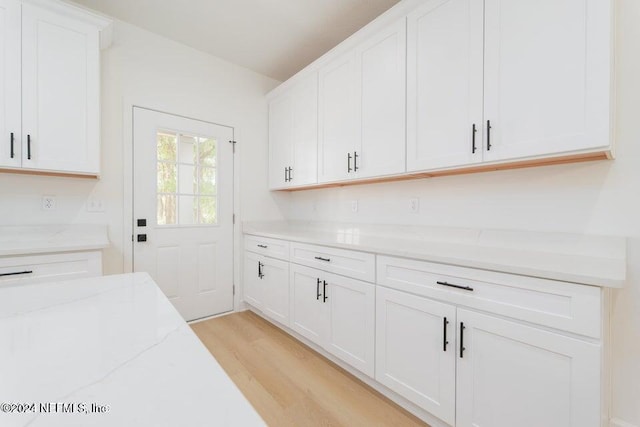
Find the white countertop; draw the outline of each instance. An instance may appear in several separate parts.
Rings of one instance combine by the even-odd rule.
[[[43,284],[0,288],[0,402],[27,403],[64,403],[110,405],[107,413],[81,414],[77,413],[38,413],[14,414],[0,413],[0,425],[4,427],[25,426],[70,427],[74,426],[145,427],[264,426],[262,420],[212,356],[146,273],[138,273]]]
[[[626,279],[626,238],[618,237],[562,233],[429,227],[298,222],[251,222],[242,224],[244,233],[285,240],[422,260],[433,262],[598,286],[619,288],[624,286]]]
[[[106,248],[109,244],[106,225],[37,225],[35,226],[0,226],[0,256],[24,255],[28,254],[96,250]]]

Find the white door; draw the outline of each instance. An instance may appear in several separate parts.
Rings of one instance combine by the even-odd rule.
[[[354,156],[357,178],[397,174],[405,172],[406,151],[405,146],[406,25],[404,17],[368,40],[357,48],[357,55],[359,90],[358,97],[360,116],[360,128]]]
[[[321,276],[324,272],[292,263],[290,266],[290,278],[291,300],[290,304],[291,324],[291,328],[296,332],[313,342],[322,346],[324,343],[325,332],[327,321],[327,306],[322,301],[322,296],[323,286]]]
[[[328,323],[326,330],[325,346],[326,350],[373,378],[374,374],[375,332],[375,285],[333,274],[323,273],[320,301],[328,306]]]
[[[333,60],[319,70],[319,110],[318,183],[349,179],[355,175],[354,167],[356,160],[354,154],[356,145],[359,140],[358,127],[358,109],[356,97],[356,88],[358,84],[356,69],[356,57],[355,52],[350,52]]]
[[[263,310],[264,314],[276,321],[287,326],[289,325],[289,263],[281,260],[265,257],[261,268],[262,278],[265,284],[262,294],[263,306]]]
[[[253,307],[261,309],[263,302],[263,292],[264,284],[263,277],[264,257],[249,251],[245,251],[243,267],[243,288],[244,300],[253,306]]]
[[[378,286],[376,292],[376,380],[451,425],[455,425],[456,341],[456,307],[403,292]]]
[[[457,414],[456,425],[460,427],[600,427],[600,370],[592,368],[600,365],[600,346],[550,332],[458,308],[457,324],[458,346],[463,346],[464,352],[458,355],[457,370]]]
[[[469,164],[482,161],[483,57],[483,0],[431,0],[408,15],[408,48],[407,91],[408,95],[407,128],[407,163],[409,171],[416,171]]]
[[[133,193],[134,231],[134,271],[148,271],[185,319],[190,320],[233,310],[233,143],[233,128],[135,107],[133,114],[134,189]],[[146,236],[146,241],[138,241],[138,236]],[[139,225],[139,220],[146,221],[146,225]]]
[[[0,7],[0,166],[13,167],[20,167],[22,158],[21,141],[21,80],[20,49],[21,45],[20,20],[20,2],[13,0],[0,0]]]
[[[271,189],[285,188],[289,186],[289,169],[293,164],[293,92],[290,91],[271,101],[269,105],[269,183]]]
[[[301,186],[317,183],[318,134],[318,77],[316,72],[294,87],[293,110],[293,166],[289,173],[289,186]]]
[[[611,48],[609,44],[612,18],[611,14],[612,2],[597,0],[485,0],[485,84],[484,133],[490,132],[490,139],[486,146],[485,159],[492,160],[508,159],[605,146],[609,145],[610,62]]]
[[[99,34],[96,28],[88,24],[23,3],[22,8],[22,131],[23,168],[88,173],[99,174],[99,99],[100,81]]]

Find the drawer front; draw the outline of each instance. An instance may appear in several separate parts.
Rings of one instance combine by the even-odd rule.
[[[290,261],[296,263],[307,266],[361,280],[371,282],[375,282],[375,255],[367,253],[320,246],[297,243],[291,243],[290,254]]]
[[[102,257],[100,251],[92,251],[88,252],[79,252],[55,254],[35,255],[0,258],[0,286],[60,281],[85,277],[94,277],[102,275]]]
[[[601,289],[596,287],[473,269],[392,257],[377,256],[377,276],[379,285],[478,309],[484,311],[595,338],[601,338]]]
[[[289,242],[281,240],[251,235],[245,235],[244,244],[244,249],[248,251],[275,258],[281,259],[287,261],[289,260]]]

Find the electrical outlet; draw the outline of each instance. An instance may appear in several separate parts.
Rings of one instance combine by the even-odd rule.
[[[409,209],[411,213],[419,213],[419,199],[417,198],[412,198],[410,199],[409,200]]]
[[[55,196],[48,196],[46,195],[42,197],[42,209],[45,210],[55,210],[56,208],[56,200]]]
[[[105,204],[104,200],[103,200],[92,199],[87,202],[87,211],[90,212],[104,212],[105,210]]]
[[[352,200],[351,203],[351,211],[354,213],[358,212],[358,201],[356,200]]]

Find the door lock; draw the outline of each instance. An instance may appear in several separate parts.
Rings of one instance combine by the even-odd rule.
[[[147,240],[147,235],[145,234],[138,234],[137,237],[137,241],[140,242],[146,242]]]

